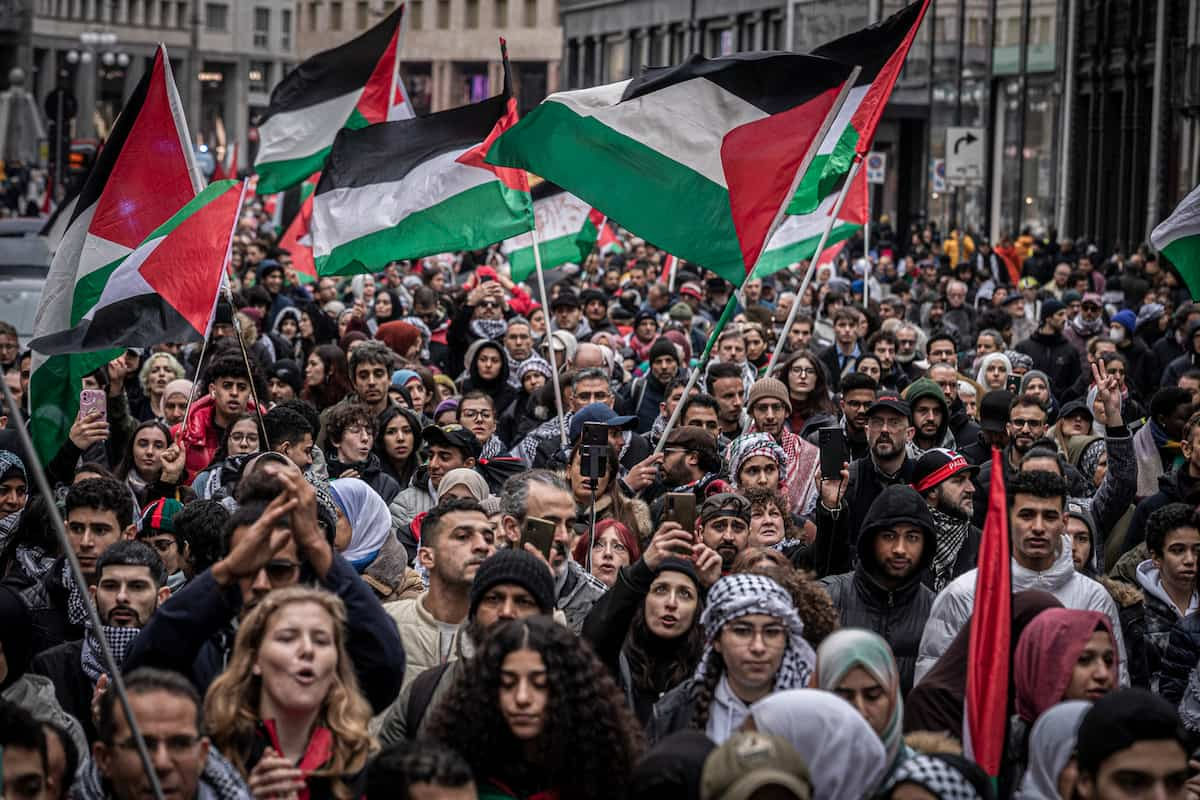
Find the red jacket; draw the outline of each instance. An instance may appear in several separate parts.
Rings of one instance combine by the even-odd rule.
[[[186,420],[187,428],[181,431],[184,422],[175,424],[172,429],[173,438],[184,448],[186,480],[190,482],[200,472],[210,465],[220,446],[220,434],[213,422],[215,411],[215,401],[210,393],[193,402]],[[246,410],[250,413],[254,412],[253,400],[248,400]],[[265,414],[267,409],[262,409],[260,413]]]

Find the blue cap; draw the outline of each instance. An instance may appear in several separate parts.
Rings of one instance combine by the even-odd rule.
[[[1131,335],[1134,332],[1137,324],[1137,318],[1133,310],[1125,309],[1114,315],[1112,319],[1113,323],[1123,325]]]
[[[582,433],[584,424],[590,422],[603,422],[611,428],[632,428],[636,423],[637,418],[633,416],[620,416],[615,413],[612,408],[603,403],[593,403],[586,406],[572,416],[569,427],[569,437],[571,442],[577,441]]]
[[[409,381],[414,378],[420,379],[420,376],[415,371],[407,369],[397,369],[392,373],[391,380],[391,386],[402,387]]]

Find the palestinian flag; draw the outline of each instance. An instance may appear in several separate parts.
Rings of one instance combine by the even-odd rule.
[[[787,216],[772,236],[754,271],[755,277],[765,277],[812,258],[823,234],[829,223],[838,195],[830,195],[823,199],[821,205],[815,213],[797,216]],[[868,212],[868,184],[866,180],[866,171],[859,168],[826,241],[825,253],[836,246],[839,250],[846,240],[865,225]]]
[[[313,202],[313,195],[320,178],[320,172],[312,176],[301,185],[301,205],[296,215],[285,231],[279,242],[279,247],[290,252],[293,266],[301,283],[310,283],[316,281],[317,275],[312,250],[311,221]]]
[[[836,103],[852,68],[829,59],[788,53],[743,53],[712,60],[696,55],[677,67],[650,69],[636,79],[594,88],[553,94],[494,143],[487,156],[488,163],[525,169],[563,187],[630,231],[681,258],[708,269],[739,286],[754,265],[795,184],[796,175]]]
[[[1200,185],[1188,194],[1167,219],[1154,228],[1150,237],[1152,246],[1166,256],[1175,267],[1191,294],[1193,300],[1200,299]]]
[[[542,269],[549,269],[565,263],[582,263],[596,243],[603,217],[583,201],[551,183],[543,181],[532,188],[533,212],[540,245]],[[512,280],[519,282],[529,277],[535,270],[533,232],[527,232],[501,243],[501,252],[508,258]]]
[[[33,339],[30,346],[44,354],[82,353],[117,347],[149,347],[160,342],[181,342],[203,339],[208,333],[243,196],[243,186],[239,181],[226,180],[213,183],[149,234],[135,250],[123,258],[107,278],[98,300],[71,329]]]
[[[228,144],[226,151],[225,158],[217,160],[210,181],[214,183],[218,181],[237,178],[238,170],[237,142]]]
[[[999,777],[1007,733],[1012,629],[1011,601],[1012,593],[1007,508],[1001,451],[992,448],[992,475],[989,489],[988,510],[979,552],[973,612],[971,616],[964,730],[964,755],[977,763],[993,778]]]
[[[824,137],[812,166],[808,169],[788,209],[787,214],[798,215],[816,212],[826,197],[835,195],[856,156],[864,157],[870,149],[877,126],[931,0],[918,0],[887,19],[815,49],[812,54],[850,65],[860,65],[862,69],[833,126]]]
[[[97,304],[117,269],[155,230],[193,200],[204,182],[194,162],[190,138],[165,49],[159,46],[152,68],[144,75],[121,112],[76,201],[64,235],[54,255],[34,323],[35,340],[74,329]],[[31,430],[36,451],[46,464],[57,452],[77,414],[81,378],[121,354],[124,348],[52,355],[35,348],[31,381]]]
[[[623,244],[614,231],[612,223],[610,223],[605,216],[602,220],[596,244],[601,254],[606,255],[613,252],[619,253],[624,251]]]
[[[403,89],[399,86],[398,45],[405,4],[401,4],[379,24],[340,46],[317,54],[293,69],[272,92],[269,106],[258,127],[260,146],[254,164],[260,179],[255,191],[261,195],[272,194],[296,185],[320,170],[338,132],[344,128],[357,129],[392,119],[412,116],[411,107],[396,108],[397,99],[404,101]]]
[[[318,275],[344,275],[377,271],[393,260],[418,258],[450,251],[479,249],[532,229],[528,178],[523,171],[491,167],[483,158],[496,137],[516,123],[517,113],[505,57],[504,93],[477,103],[413,119],[384,123],[357,130],[343,130],[337,137],[313,199],[312,222],[313,249]]]

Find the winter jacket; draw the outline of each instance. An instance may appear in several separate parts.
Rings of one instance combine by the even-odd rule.
[[[1120,683],[1124,686],[1129,685],[1125,648],[1116,604],[1104,587],[1094,580],[1075,571],[1069,538],[1063,535],[1060,554],[1054,563],[1045,572],[1035,572],[1021,565],[1013,558],[1011,565],[1011,583],[1013,592],[1035,589],[1050,593],[1067,608],[1098,611],[1109,615],[1121,658]],[[920,680],[946,649],[959,631],[969,621],[974,604],[977,570],[971,570],[953,581],[937,595],[922,637],[916,669],[916,682]]]
[[[936,531],[925,501],[910,487],[895,486],[886,488],[869,508],[862,532],[857,538],[858,562],[854,571],[822,578],[820,582],[826,589],[839,614],[841,626],[870,629],[886,640],[892,648],[900,673],[902,695],[911,689],[920,640],[934,600],[934,593],[922,583],[922,575],[932,563],[936,548]],[[898,521],[915,524],[926,533],[920,561],[905,584],[890,590],[881,585],[876,577],[882,571],[875,554],[875,541],[879,533]],[[831,533],[827,524],[818,523],[818,539]],[[832,534],[845,542],[844,529]],[[831,518],[826,511],[819,519],[826,520]]]
[[[431,487],[427,469],[423,466],[414,476],[412,485],[399,493],[389,505],[389,509],[393,522],[392,529],[408,552],[408,563],[412,563],[416,557],[417,539],[412,533],[412,523],[421,514],[429,511],[437,505],[436,491]]]
[[[355,464],[341,462],[332,453],[326,460],[329,478],[331,480],[338,478],[345,472],[349,470],[357,470],[358,478],[366,483],[383,499],[385,503],[390,504],[400,493],[399,483],[392,477],[383,471],[379,457],[376,453],[370,452],[366,462]]]
[[[652,372],[629,383],[627,393],[620,401],[619,414],[637,416],[637,432],[643,434],[649,433],[660,413],[660,404],[664,401],[665,387]]]
[[[173,670],[189,677],[202,696],[228,663],[233,645],[233,626],[242,608],[242,596],[236,582],[224,588],[218,585],[209,569],[194,578],[168,602],[159,607],[133,643],[122,667],[125,673],[142,665]],[[347,648],[353,661],[360,688],[376,712],[384,710],[398,694],[404,672],[405,655],[396,628],[368,586],[342,557],[335,553],[325,578],[313,582],[342,598],[347,610]]]
[[[62,644],[36,655],[30,663],[29,672],[47,678],[53,683],[57,702],[62,709],[80,721],[89,744],[96,740],[97,732],[91,716],[91,704],[94,686],[82,668],[82,639]]]
[[[692,724],[702,685],[692,678],[688,680],[670,690],[655,704],[646,731],[646,738],[649,745],[655,745],[669,735],[689,728]]]
[[[1192,478],[1188,472],[1188,464],[1184,463],[1172,471],[1159,478],[1159,491],[1138,503],[1127,531],[1123,550],[1127,552],[1140,543],[1145,541],[1145,525],[1151,513],[1170,503],[1183,502],[1195,505],[1200,497],[1200,479]]]
[[[1014,349],[1031,357],[1034,362],[1034,369],[1042,371],[1049,377],[1052,391],[1058,387],[1070,387],[1076,380],[1082,371],[1077,351],[1061,333],[1045,333],[1040,330],[1027,339],[1018,343]]]
[[[1136,577],[1144,599],[1144,620],[1145,630],[1144,649],[1150,681],[1149,689],[1158,695],[1163,655],[1168,646],[1171,629],[1184,618],[1168,596],[1161,582],[1160,572],[1148,558],[1137,566]],[[1197,597],[1193,594],[1192,607],[1197,605]],[[1196,615],[1195,609],[1188,616]]]
[[[68,641],[82,639],[84,627],[71,623],[68,612],[69,587],[61,581],[66,557],[59,557],[45,574],[30,586],[20,591],[20,596],[31,617],[32,638],[30,652],[36,654]]]
[[[1174,624],[1167,635],[1165,647],[1161,653],[1161,661],[1157,676],[1158,694],[1173,704],[1179,702],[1184,695],[1189,676],[1200,661],[1200,614],[1192,614]]]
[[[460,382],[460,394],[475,390],[484,392],[492,397],[495,411],[497,415],[506,409],[517,398],[518,390],[509,384],[510,367],[508,355],[502,346],[494,341],[480,339],[471,344],[464,360],[468,374],[466,378]],[[477,366],[477,359],[480,351],[486,347],[496,350],[499,355],[501,364],[499,376],[487,381],[480,376]]]
[[[981,429],[979,424],[968,415],[964,406],[960,400],[956,400],[950,407],[949,429],[954,437],[957,452],[962,454],[964,446],[978,442]]]
[[[425,670],[444,663],[441,653],[441,629],[439,621],[428,611],[424,602],[428,592],[424,592],[417,597],[386,604],[383,609],[391,618],[398,631],[405,653],[406,667],[401,691]],[[463,636],[465,626],[460,624],[453,638],[451,653],[457,646],[457,641]]]
[[[1147,664],[1147,629],[1145,603],[1143,593],[1133,585],[1101,575],[1097,580],[1109,593],[1118,607],[1122,635],[1126,644],[1127,666],[1131,687],[1148,688],[1151,680],[1149,668]]]
[[[1195,335],[1200,329],[1200,321],[1196,321],[1189,324],[1186,329],[1185,343],[1181,348],[1182,354],[1170,361],[1163,372],[1160,381],[1160,386],[1177,386],[1179,377],[1189,370],[1200,365],[1200,354],[1195,351]]]
[[[192,402],[187,422],[187,429],[181,431],[183,423],[178,423],[172,427],[172,434],[175,439],[181,442],[185,450],[185,462],[186,478],[189,483],[202,470],[206,469],[212,462],[220,447],[221,431],[215,426],[215,401],[210,393]],[[249,398],[246,408],[247,412],[253,413],[254,409],[253,400]],[[262,408],[261,413],[265,415],[268,409]]]
[[[585,621],[595,603],[607,590],[607,586],[584,570],[582,566],[572,560],[567,560],[565,573],[560,577],[556,577],[556,608],[564,613],[568,627],[577,634],[581,633]]]
[[[0,699],[15,704],[28,712],[39,722],[52,724],[65,731],[81,754],[88,752],[88,742],[80,722],[76,717],[65,712],[58,702],[53,682],[45,676],[26,673],[19,678],[0,693]]]
[[[1130,336],[1125,347],[1118,346],[1118,353],[1125,358],[1129,366],[1128,382],[1140,397],[1150,397],[1158,389],[1158,376],[1162,367],[1149,347],[1140,337]]]

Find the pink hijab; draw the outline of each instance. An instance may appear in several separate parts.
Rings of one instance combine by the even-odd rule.
[[[1110,619],[1102,612],[1059,608],[1051,608],[1040,613],[1022,632],[1014,657],[1014,675],[1016,694],[1016,709],[1022,720],[1032,723],[1045,711],[1063,700],[1070,683],[1074,667],[1082,651],[1093,633],[1100,629],[1106,631],[1113,643],[1115,657],[1119,659]],[[1112,665],[1115,672],[1119,667],[1119,660]]]

